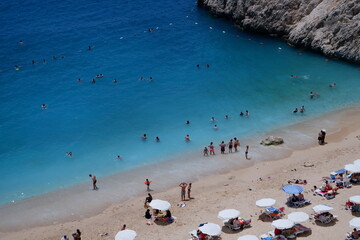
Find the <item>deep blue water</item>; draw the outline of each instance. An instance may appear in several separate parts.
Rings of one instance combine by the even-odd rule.
[[[135,168],[166,159],[169,155],[200,150],[211,141],[218,142],[234,137],[244,138],[260,132],[304,120],[310,117],[360,102],[360,73],[356,66],[334,60],[326,61],[324,56],[291,48],[278,39],[244,33],[233,26],[229,22],[211,17],[206,11],[197,8],[193,1],[140,0],[126,1],[51,1],[45,2],[29,0],[25,1],[0,1],[0,152],[0,204],[88,181],[88,173],[94,173],[99,177]],[[293,109],[303,105],[307,108],[305,114],[291,114]],[[320,92],[321,97],[311,100],[308,95],[310,91]],[[248,109],[251,114],[250,118],[239,117],[239,112]],[[95,85],[89,82],[101,72],[105,78],[97,79]],[[139,137],[146,132],[149,138],[143,142]],[[186,134],[193,140],[189,144],[183,140]],[[217,119],[216,123],[208,122],[212,115]],[[334,89],[327,86],[332,82],[338,83]],[[64,154],[70,151],[74,154],[71,159]],[[305,78],[290,78],[291,73]],[[214,123],[220,127],[216,132],[212,128]],[[156,136],[160,136],[161,142],[153,141]],[[40,109],[43,103],[49,107],[44,110]],[[187,120],[192,121],[188,127],[183,123]],[[15,65],[21,66],[19,71],[14,70]],[[146,81],[139,81],[139,77],[145,77]],[[93,50],[88,51],[87,46],[93,46]],[[155,81],[147,81],[151,75]],[[226,113],[231,117],[224,121]],[[123,160],[115,159],[120,154]],[[115,77],[119,83],[111,82]],[[155,31],[148,32],[149,27]],[[21,39],[25,44],[19,45]]]

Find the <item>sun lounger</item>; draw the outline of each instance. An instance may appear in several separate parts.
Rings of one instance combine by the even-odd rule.
[[[260,239],[263,240],[286,240],[286,239],[284,236],[280,235],[276,236],[267,234],[264,234],[260,236]],[[273,234],[273,231],[272,232]]]
[[[333,199],[335,196],[335,194],[333,193],[326,192],[319,190],[321,189],[316,189],[315,192],[315,194],[319,195],[323,197],[324,197],[329,200],[329,199]]]
[[[314,218],[315,221],[318,221],[322,223],[326,224],[331,222],[337,218],[338,217],[334,215],[330,216],[325,216],[322,214],[318,215],[315,215]]]
[[[229,228],[229,229],[234,231],[238,230],[242,230],[243,228],[250,227],[251,225],[251,219],[247,219],[247,220],[239,218],[240,222],[241,222],[239,226],[236,226],[236,227],[227,220],[225,220],[223,221],[224,225],[225,226]]]
[[[284,217],[284,207],[278,209],[273,207],[270,207],[268,208],[264,211],[261,213],[268,217],[272,219],[278,219],[282,217],[283,215]]]
[[[304,200],[297,201],[295,202],[291,201],[291,197],[290,199],[289,197],[286,204],[290,207],[296,207],[296,208],[305,206],[306,205],[311,203],[311,201],[309,200],[304,199]]]
[[[293,228],[295,229],[295,231],[294,235],[296,235],[296,236],[303,233],[308,232],[312,231],[311,230],[311,229],[304,226],[300,224],[295,224]]]

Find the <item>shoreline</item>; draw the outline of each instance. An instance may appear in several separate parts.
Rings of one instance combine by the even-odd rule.
[[[274,130],[257,137],[245,144],[250,146],[251,161],[237,161],[239,158],[243,160],[243,142],[239,153],[227,154],[221,157],[219,153],[214,157],[202,157],[201,152],[194,163],[194,153],[186,154],[181,158],[172,159],[118,174],[111,175],[100,179],[99,185],[101,189],[94,194],[89,183],[79,184],[69,188],[62,189],[23,200],[18,202],[5,204],[0,206],[0,214],[8,221],[0,223],[0,232],[11,232],[21,229],[80,220],[94,216],[99,214],[115,204],[133,199],[143,195],[145,187],[137,183],[142,182],[146,172],[149,179],[159,178],[150,186],[156,188],[156,192],[166,192],[175,184],[182,180],[175,176],[179,160],[183,166],[191,163],[192,168],[187,169],[192,177],[186,181],[198,181],[205,177],[227,173],[233,169],[240,170],[251,167],[262,162],[275,161],[289,157],[295,151],[299,151],[312,147],[312,142],[316,142],[316,133],[313,129],[321,129],[324,124],[331,134],[327,137],[337,134],[347,135],[354,126],[360,118],[360,104],[350,107],[325,114],[303,122],[297,123],[288,127]],[[284,137],[285,143],[279,146],[273,146],[265,147],[260,145],[258,141],[269,135]],[[134,175],[136,181],[126,186],[127,190],[124,195],[123,187],[118,183],[130,178],[134,181]],[[217,160],[221,159],[233,167],[222,166],[219,170]],[[165,174],[161,171],[165,166],[172,170]],[[81,204],[81,199],[88,199],[86,205]],[[204,170],[203,164],[208,165],[208,169]],[[196,168],[202,168],[200,175]],[[166,183],[160,182],[166,178]],[[106,200],[102,195],[106,194]]]
[[[98,217],[114,208],[146,196],[145,187],[137,183],[127,184],[119,184],[119,179],[134,178],[134,172],[130,171],[102,178],[99,185],[101,189],[97,192],[90,191],[90,184],[81,184],[71,188],[76,192],[64,189],[24,200],[13,204],[0,205],[0,212],[3,219],[0,224],[0,237],[14,234],[25,231],[31,231],[35,229],[56,227],[75,222],[79,222]],[[356,122],[360,115],[360,104],[323,115],[306,121],[295,124],[283,129],[279,129],[264,134],[264,136],[272,135],[284,137],[285,144],[275,147],[264,147],[259,144],[260,139],[253,139],[250,150],[251,161],[239,162],[237,156],[243,157],[243,143],[239,153],[205,158],[201,156],[195,163],[190,155],[185,157],[182,164],[191,163],[193,168],[188,169],[193,177],[190,180],[195,185],[209,178],[215,178],[235,172],[239,172],[265,165],[286,160],[289,156],[305,150],[311,150],[318,147],[316,137],[317,132],[322,126],[327,125],[329,135],[326,138],[333,143],[341,140],[350,133],[360,129],[360,123]],[[179,181],[178,176],[168,177],[176,174],[178,162],[172,161],[167,161],[155,164],[151,170],[154,176],[163,175],[159,166],[166,164],[171,170],[167,175],[157,179],[151,187],[155,187],[156,191],[150,192],[155,195],[176,191],[172,186],[176,186]],[[202,173],[198,171],[204,163],[216,167],[212,172]],[[280,153],[268,159],[264,158],[275,149]],[[137,170],[137,182],[143,182],[143,175]],[[227,163],[228,167],[222,165],[219,170],[218,158]],[[124,188],[128,189],[126,199],[120,191]],[[303,135],[299,137],[293,137],[294,133]],[[304,141],[307,136],[311,142]],[[103,191],[107,194],[105,201]],[[81,204],[84,200],[88,204]],[[101,185],[105,182],[110,185]],[[77,209],[79,205],[83,209]],[[146,166],[143,170],[148,171]],[[80,188],[83,191],[77,192]],[[100,203],[101,207],[96,208]],[[189,182],[189,177],[185,180]],[[63,218],[59,217],[62,213]],[[316,144],[315,148],[312,143]],[[303,142],[299,142],[302,138]]]

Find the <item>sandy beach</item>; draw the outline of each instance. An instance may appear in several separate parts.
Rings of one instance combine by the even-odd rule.
[[[142,217],[145,212],[144,205],[144,200],[147,194],[145,187],[142,196],[112,204],[100,213],[93,216],[84,216],[57,222],[30,224],[23,223],[17,225],[13,218],[21,218],[21,213],[3,215],[0,226],[1,230],[0,239],[60,239],[64,234],[69,236],[79,228],[83,234],[83,239],[113,239],[123,224],[137,232],[137,239],[190,239],[189,232],[197,228],[200,223],[207,222],[213,222],[222,225],[221,220],[216,217],[219,211],[228,208],[234,208],[240,210],[242,218],[252,218],[252,227],[239,232],[232,232],[224,227],[221,237],[225,240],[236,239],[241,236],[247,234],[261,235],[273,229],[270,222],[264,222],[257,219],[261,209],[254,204],[256,200],[267,197],[277,199],[276,207],[285,206],[285,214],[297,211],[303,211],[311,215],[313,206],[317,204],[327,204],[335,208],[333,213],[338,216],[338,222],[325,226],[316,224],[313,220],[303,225],[312,228],[312,234],[297,238],[312,239],[344,239],[346,233],[351,230],[347,222],[354,217],[351,212],[344,209],[344,204],[350,196],[359,194],[360,188],[355,185],[347,189],[340,189],[334,200],[328,200],[319,196],[314,196],[311,190],[314,185],[318,186],[322,184],[322,177],[360,158],[360,122],[359,105],[349,109],[338,111],[332,114],[337,123],[328,133],[326,140],[327,144],[321,146],[317,145],[316,134],[319,129],[314,120],[292,126],[293,131],[297,131],[307,129],[312,131],[314,136],[311,146],[293,142],[286,147],[293,151],[286,150],[286,157],[277,160],[267,161],[260,161],[259,153],[254,153],[257,149],[251,147],[250,155],[251,159],[245,168],[230,170],[233,158],[243,157],[243,152],[236,154],[228,154],[207,159],[224,161],[224,165],[228,165],[216,173],[202,177],[198,180],[193,182],[192,197],[191,201],[185,201],[186,207],[177,207],[180,202],[180,188],[175,183],[173,188],[163,190],[154,182],[151,193],[155,199],[161,199],[169,201],[172,205],[171,212],[177,218],[175,222],[166,226],[154,224],[147,226],[146,219]],[[311,200],[311,205],[298,209],[290,208],[285,205],[287,195],[280,188],[292,179],[306,179],[309,184],[303,185],[305,198]],[[87,199],[98,193],[88,191],[87,195],[76,196],[86,206]],[[44,203],[43,207],[49,212],[61,212],[63,209],[53,209]],[[270,147],[261,154],[283,148],[283,146]],[[315,166],[305,167],[303,162],[309,162]],[[28,204],[27,211],[31,211],[32,204]],[[328,121],[327,116],[322,116],[323,121]],[[40,218],[34,210],[34,218]],[[63,205],[64,210],[72,206]],[[103,233],[108,233],[108,236],[99,236]],[[198,179],[194,170],[194,179]],[[100,197],[107,198],[106,194]],[[24,210],[25,215],[30,213]]]

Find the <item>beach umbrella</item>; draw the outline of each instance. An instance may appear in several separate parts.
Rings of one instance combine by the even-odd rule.
[[[357,196],[351,196],[349,199],[349,201],[356,204],[360,204],[360,195],[355,195]]]
[[[360,166],[353,164],[346,164],[344,168],[348,171],[352,173],[360,173]]]
[[[245,235],[240,237],[239,236],[238,240],[259,240],[259,238],[257,236],[253,235]]]
[[[276,201],[275,199],[269,198],[263,198],[265,199],[261,199],[257,201],[256,200],[256,205],[259,207],[270,207],[274,205],[275,205]]]
[[[291,185],[287,185],[282,188],[283,191],[288,194],[298,194],[302,192],[303,192],[304,189],[302,189],[304,188],[298,185],[294,185],[290,184]]]
[[[313,210],[317,213],[329,212],[329,211],[333,210],[333,208],[327,205],[319,204],[321,205],[317,205],[313,207]]]
[[[220,211],[218,214],[218,218],[225,220],[226,220],[239,217],[240,215],[240,211],[239,211],[235,209],[227,209]]]
[[[354,161],[354,164],[358,166],[360,166],[360,159],[358,159]]]
[[[286,229],[292,228],[295,224],[294,222],[288,219],[279,219],[277,220],[276,220],[272,222],[272,226],[276,228],[281,230]]]
[[[135,231],[129,229],[125,229],[125,230],[120,231],[116,234],[115,239],[116,240],[131,240],[135,239],[135,238],[137,235]]]
[[[157,209],[161,211],[164,211],[170,209],[171,205],[169,202],[157,199],[153,200],[149,203],[149,206],[153,208],[153,209]]]
[[[219,236],[221,233],[221,227],[219,225],[212,223],[206,223],[204,224],[198,228],[201,232],[210,236]]]
[[[306,222],[309,220],[309,215],[307,213],[301,212],[293,212],[288,215],[288,219],[289,219],[295,223],[296,224]]]
[[[355,217],[357,218],[354,218],[351,220],[349,222],[350,227],[358,229],[360,228],[360,217]]]

